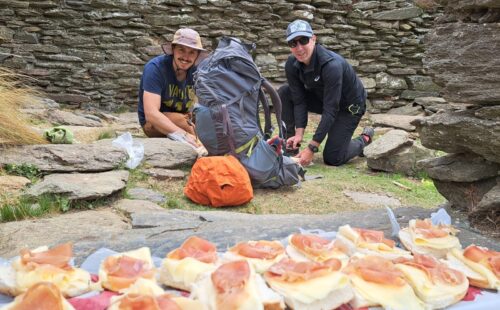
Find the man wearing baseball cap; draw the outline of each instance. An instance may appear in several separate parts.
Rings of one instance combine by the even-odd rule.
[[[196,63],[207,55],[207,51],[203,49],[200,36],[197,31],[187,28],[181,28],[175,33],[172,41],[165,44],[161,47],[166,54],[155,57],[146,64],[140,82],[138,111],[139,121],[145,134],[149,137],[172,137],[177,140],[184,140],[193,145],[198,146],[195,137],[194,127],[190,120],[190,112],[194,102],[193,79],[193,73],[196,69]]]
[[[366,109],[366,92],[362,83],[349,63],[341,56],[327,49],[316,42],[316,38],[309,23],[303,20],[296,20],[288,25],[286,32],[286,39],[291,52],[285,66],[285,70],[288,84],[281,87],[278,91],[283,105],[282,118],[286,125],[287,137],[287,151],[292,154],[296,153],[302,166],[310,164],[321,143],[326,138],[323,154],[324,164],[338,166],[357,156],[362,156],[364,147],[371,143],[374,133],[373,128],[365,128],[359,137],[351,139]],[[299,150],[308,121],[308,112],[321,114],[321,119],[316,129],[312,139],[302,151]]]

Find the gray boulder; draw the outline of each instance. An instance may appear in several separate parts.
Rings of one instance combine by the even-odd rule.
[[[423,61],[430,74],[434,76],[436,83],[444,87],[442,91],[446,100],[452,102],[470,102],[480,104],[498,104],[500,100],[500,88],[498,84],[500,77],[500,71],[493,68],[500,68],[500,60],[497,49],[491,47],[500,45],[499,27],[497,23],[469,23],[459,22],[439,25],[426,36],[426,53]]]
[[[474,154],[451,154],[442,157],[427,159],[418,162],[418,167],[423,170],[426,171],[431,179],[449,182],[472,182],[490,178],[496,177],[500,168],[500,164],[491,162],[484,159],[484,158]]]
[[[369,145],[364,148],[364,154],[367,159],[377,159],[389,156],[398,152],[405,147],[413,145],[413,140],[410,138],[408,133],[402,130],[392,130],[375,140]]]
[[[91,200],[106,197],[125,188],[129,175],[129,171],[120,170],[112,171],[97,173],[82,173],[60,174],[53,174],[45,176],[43,180],[31,187],[25,192],[29,196],[39,196],[43,194],[51,194],[62,195],[66,197],[70,200]]]
[[[421,116],[400,115],[396,114],[372,114],[370,117],[373,125],[376,126],[390,127],[400,129],[407,131],[415,131],[416,127],[411,123],[423,117]]]
[[[450,203],[452,207],[468,212],[478,205],[483,198],[483,196],[493,188],[497,183],[496,178],[491,178],[473,182],[450,182],[434,180],[434,184],[439,193],[445,197]]]
[[[425,147],[438,150],[442,150],[448,153],[473,153],[478,154],[490,161],[500,163],[500,130],[500,120],[479,119],[474,116],[474,110],[468,110],[455,112],[449,111],[432,115],[412,122],[417,128],[422,143]]]

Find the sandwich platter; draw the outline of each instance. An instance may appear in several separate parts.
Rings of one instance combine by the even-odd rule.
[[[148,247],[120,253],[106,248],[101,248],[86,258],[79,268],[74,267],[66,256],[63,265],[61,255],[57,257],[59,265],[64,270],[67,281],[56,281],[46,291],[55,286],[64,309],[122,309],[121,305],[130,305],[140,296],[151,299],[157,304],[168,302],[176,304],[178,309],[343,309],[449,309],[453,310],[500,309],[500,281],[498,274],[499,252],[472,245],[463,249],[454,236],[456,232],[446,221],[446,214],[440,211],[436,216],[446,222],[438,222],[435,218],[411,221],[409,227],[401,229],[393,222],[393,238],[405,231],[403,246],[384,236],[382,232],[344,225],[338,231],[302,230],[282,240],[269,240],[243,241],[226,249],[217,248],[210,241],[194,236],[187,239],[180,247],[169,252],[164,258],[152,256]],[[34,283],[37,287],[36,276],[47,280],[47,271],[51,275],[50,279],[61,279],[52,270],[40,272],[35,268],[48,259],[46,254],[69,245],[59,245],[50,249],[23,250],[20,256],[8,260],[0,258],[0,310],[9,309],[22,301],[31,290],[26,283]],[[84,285],[87,276],[93,282]],[[78,286],[69,285],[72,278]],[[18,277],[27,277],[30,282]]]

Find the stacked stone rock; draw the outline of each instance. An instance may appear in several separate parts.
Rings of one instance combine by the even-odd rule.
[[[446,111],[415,122],[423,145],[430,148],[444,151],[452,154],[432,160],[427,160],[420,163],[434,181],[439,192],[448,199],[452,206],[467,211],[472,222],[479,225],[490,224],[497,232],[500,219],[500,96],[500,59],[497,54],[500,43],[500,0],[473,1],[459,0],[440,1],[446,5],[446,14],[437,20],[436,28],[428,35],[427,50],[424,62],[437,82],[443,86],[444,96],[453,106],[461,104],[464,108],[458,111]]]
[[[46,0],[42,1],[0,0],[0,65],[35,78],[32,82],[47,92],[56,101],[82,107],[95,107],[114,111],[123,105],[131,109],[135,107],[139,80],[144,62],[161,53],[160,44],[171,38],[178,27],[192,27],[200,32],[205,46],[213,49],[221,36],[228,35],[257,43],[256,61],[265,77],[278,84],[285,81],[283,66],[289,52],[283,37],[286,25],[298,17],[312,23],[320,42],[349,59],[361,76],[371,99],[370,111],[377,113],[410,104],[415,97],[436,96],[439,89],[426,74],[421,61],[424,52],[422,38],[429,30],[438,11],[424,11],[411,0],[376,1],[332,0],[172,0],[168,1],[146,0],[109,1],[105,0]]]

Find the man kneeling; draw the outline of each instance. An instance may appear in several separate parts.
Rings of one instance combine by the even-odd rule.
[[[146,64],[140,82],[138,111],[139,121],[145,134],[149,137],[170,137],[175,140],[186,141],[196,147],[200,146],[195,137],[194,125],[191,121],[191,111],[195,98],[193,87],[193,73],[196,69],[196,63],[207,55],[207,51],[203,48],[199,34],[194,30],[187,28],[177,30],[172,41],[162,46],[165,54],[155,57]]]

